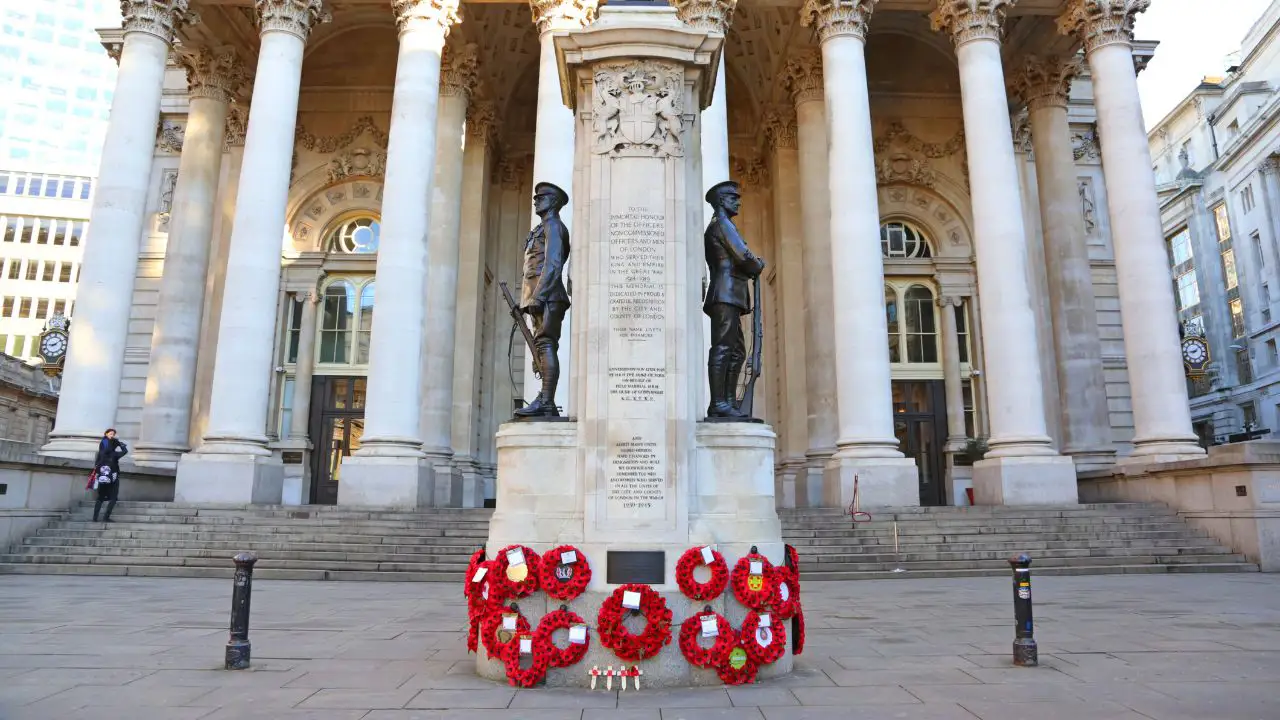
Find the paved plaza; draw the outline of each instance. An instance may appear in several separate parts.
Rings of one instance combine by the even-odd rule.
[[[258,581],[253,595],[253,670],[221,671],[232,584],[228,580],[0,576],[0,720],[227,720],[818,720],[827,718],[941,720],[1275,720],[1280,718],[1280,575],[1230,575],[1047,577],[1035,579],[1036,616],[1042,666],[1031,670],[1011,667],[1012,595],[1008,578],[810,583],[804,589],[809,644],[792,677],[744,688],[633,692],[517,690],[475,678],[465,647],[465,614],[459,587],[443,584]]]

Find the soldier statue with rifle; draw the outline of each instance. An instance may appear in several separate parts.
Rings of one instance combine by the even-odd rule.
[[[569,198],[565,191],[551,183],[541,182],[534,186],[534,210],[542,220],[530,233],[526,242],[521,298],[518,309],[504,282],[502,288],[514,320],[522,332],[533,359],[534,370],[541,379],[541,390],[533,401],[514,413],[517,419],[543,419],[560,417],[555,397],[559,376],[558,349],[563,319],[571,303],[562,275],[570,252],[569,233],[559,216],[560,209],[567,205]],[[531,317],[533,328],[531,333],[523,318],[524,313]]]
[[[750,252],[732,219],[739,213],[741,201],[740,190],[737,182],[725,181],[710,188],[704,198],[716,211],[704,234],[705,255],[710,274],[703,310],[711,319],[711,346],[708,359],[708,370],[711,400],[707,413],[708,420],[752,421],[752,388],[760,373],[762,327],[759,278],[765,263]],[[741,402],[736,399],[737,380],[747,357],[740,317],[754,310],[750,379]],[[747,286],[754,282],[754,299]]]

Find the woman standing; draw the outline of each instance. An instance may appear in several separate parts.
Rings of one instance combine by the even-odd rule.
[[[104,501],[108,502],[104,522],[111,522],[111,514],[117,501],[119,490],[119,459],[129,452],[127,446],[116,438],[116,429],[108,429],[101,440],[94,463],[95,473],[93,485],[97,492],[93,518],[94,522],[98,521],[100,509]]]

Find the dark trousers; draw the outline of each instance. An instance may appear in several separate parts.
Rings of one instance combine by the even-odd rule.
[[[94,522],[98,521],[100,510],[104,501],[108,502],[104,521],[109,519],[117,501],[119,490],[119,480],[109,483],[100,483],[97,488],[97,496],[94,508]]]
[[[541,350],[547,347],[558,348],[562,330],[562,322],[568,308],[568,303],[552,302],[541,306],[541,313],[531,313],[535,345]]]
[[[745,360],[745,340],[741,325],[742,309],[736,306],[724,303],[713,303],[706,306],[705,311],[710,318],[711,332],[711,348],[709,354],[709,364],[740,368]]]

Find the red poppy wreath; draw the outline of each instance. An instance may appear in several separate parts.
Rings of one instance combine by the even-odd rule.
[[[584,554],[571,545],[562,545],[543,554],[541,558],[539,583],[548,596],[558,600],[571,601],[580,596],[586,589],[592,577],[591,567]],[[565,558],[570,558],[573,562],[565,562]]]
[[[786,637],[785,626],[772,614],[762,614],[752,611],[745,618],[740,633],[742,646],[757,665],[766,665],[774,662],[783,656],[786,648]],[[767,617],[768,627],[764,626]]]
[[[716,668],[717,674],[726,685],[738,685],[754,683],[758,670],[758,666],[743,646],[746,640],[740,633],[736,642],[728,653],[724,662]]]
[[[648,586],[634,583],[620,586],[602,604],[598,617],[598,631],[601,642],[623,660],[636,661],[655,656],[671,641],[672,614],[661,595]],[[631,633],[622,622],[627,609],[623,607],[624,596],[629,592],[639,593],[639,612],[647,619],[644,631],[638,635]]]
[[[530,632],[530,626],[528,620],[514,607],[503,607],[486,615],[480,624],[480,639],[490,658],[500,658],[502,653],[506,646],[511,644],[516,635]],[[516,614],[516,626],[513,632],[510,628],[503,630],[512,636],[505,641],[498,639],[498,632],[503,629],[504,615]]]
[[[475,619],[491,612],[500,610],[507,597],[504,587],[499,579],[498,563],[494,559],[480,563],[468,578],[468,588],[467,593],[469,618]],[[474,580],[480,570],[485,571],[480,580]]]
[[[721,615],[709,609],[689,617],[682,623],[678,642],[682,654],[691,665],[704,668],[715,668],[727,662],[729,651],[737,644],[737,634],[728,620]],[[714,643],[709,647],[704,647],[699,643],[703,618],[715,618],[717,630]]]
[[[515,544],[506,547],[497,553],[495,560],[497,566],[495,574],[497,575],[496,583],[506,597],[525,598],[539,589],[540,557],[537,553],[525,546]],[[525,568],[523,572],[518,570],[519,564],[513,566],[511,560],[515,550],[519,550],[523,557]]]
[[[770,600],[778,619],[789,619],[795,615],[800,603],[800,585],[795,573],[790,567],[775,567],[773,573],[774,597]]]
[[[553,643],[553,635],[555,631],[580,625],[585,626],[585,622],[581,616],[562,607],[545,615],[534,632],[534,647],[543,646],[548,654],[548,666],[553,668],[566,667],[579,663],[589,648],[589,635],[584,634],[584,641],[580,643],[570,642],[565,648],[560,648]]]
[[[788,565],[798,577],[800,570],[800,564],[798,552],[794,546],[788,544],[784,546]]]
[[[731,581],[735,598],[743,605],[754,610],[763,610],[774,597],[773,576],[773,567],[767,558],[757,552],[753,545],[752,551],[737,562],[731,576]],[[751,572],[753,563],[758,563],[759,574]]]
[[[713,558],[712,563],[705,563],[704,547],[689,548],[683,553],[676,565],[676,577],[679,588],[688,597],[694,600],[704,601],[716,598],[725,590],[729,577],[728,567],[722,554],[714,549],[709,551]],[[706,583],[700,583],[694,577],[694,569],[704,565],[710,569],[711,577]]]
[[[501,658],[506,670],[509,684],[516,687],[527,688],[532,687],[543,680],[549,666],[550,656],[547,648],[549,644],[540,644],[536,637],[526,632],[518,635],[502,649]],[[532,659],[531,665],[524,669],[520,668],[521,657],[526,654],[530,655]],[[529,653],[521,652],[522,640],[530,640]]]

